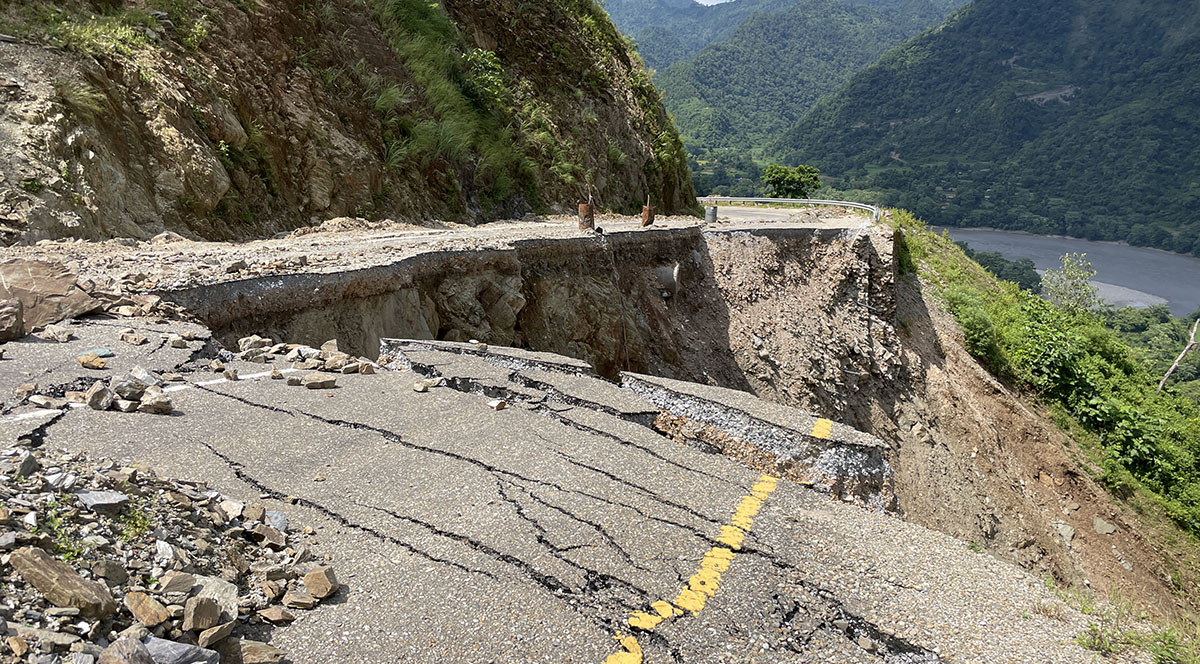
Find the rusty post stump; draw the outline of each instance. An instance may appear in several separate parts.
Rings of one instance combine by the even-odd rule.
[[[584,231],[589,231],[594,230],[595,222],[595,212],[594,203],[590,202],[579,204],[578,208],[579,222],[579,230]]]
[[[641,218],[641,227],[647,227],[652,225],[655,219],[655,212],[653,207],[647,204],[643,206]]]

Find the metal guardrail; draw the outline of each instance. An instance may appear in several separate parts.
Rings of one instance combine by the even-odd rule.
[[[749,203],[772,204],[782,203],[791,204],[804,204],[811,205],[845,207],[867,211],[871,213],[873,222],[878,222],[882,215],[882,211],[879,207],[854,202],[805,199],[757,198],[710,197],[700,197],[697,199],[701,204],[718,206],[723,203]]]

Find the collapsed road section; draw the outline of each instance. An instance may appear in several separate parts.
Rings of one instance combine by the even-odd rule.
[[[48,343],[31,338],[6,345],[5,392],[36,375],[37,391],[56,398],[89,381],[170,374],[171,415],[77,407],[11,406],[0,421],[7,439],[50,453],[58,449],[152,466],[165,475],[211,487],[229,497],[287,513],[293,531],[305,533],[305,546],[336,568],[340,591],[316,609],[291,609],[295,621],[282,630],[248,618],[235,619],[234,637],[264,639],[297,662],[377,661],[380,652],[408,661],[723,661],[733,652],[767,661],[896,662],[1039,660],[1091,661],[1072,641],[1087,623],[1029,575],[870,505],[886,504],[886,465],[844,466],[865,474],[836,481],[820,463],[804,464],[838,448],[866,462],[875,441],[847,428],[744,395],[726,405],[725,391],[632,375],[610,382],[572,358],[479,344],[427,341],[386,341],[378,370],[328,344],[319,349],[250,336],[234,354],[214,344],[203,330],[167,321],[64,321],[67,341]],[[114,351],[103,371],[64,361],[45,372],[47,357],[71,357],[98,346]],[[185,343],[132,345],[119,339],[125,324],[154,339],[188,335]],[[286,566],[250,569],[250,576],[273,574],[289,579]],[[287,380],[306,371],[328,377],[320,381]],[[9,620],[37,621],[25,611]]]

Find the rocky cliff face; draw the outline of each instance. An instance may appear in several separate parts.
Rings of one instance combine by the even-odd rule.
[[[601,207],[629,212],[649,198],[662,210],[685,210],[695,204],[681,144],[641,63],[592,0],[532,4],[501,0],[447,0],[436,6],[417,0],[146,0],[111,2],[18,0],[0,7],[0,132],[6,144],[0,159],[0,231],[6,243],[56,237],[148,237],[166,230],[214,240],[260,237],[339,215],[481,221],[533,211],[569,208],[591,192]]]

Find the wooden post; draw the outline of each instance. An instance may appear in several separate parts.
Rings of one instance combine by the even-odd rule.
[[[641,227],[647,227],[652,225],[655,219],[655,213],[653,208],[650,203],[650,198],[648,195],[646,203],[643,207],[641,221]]]

